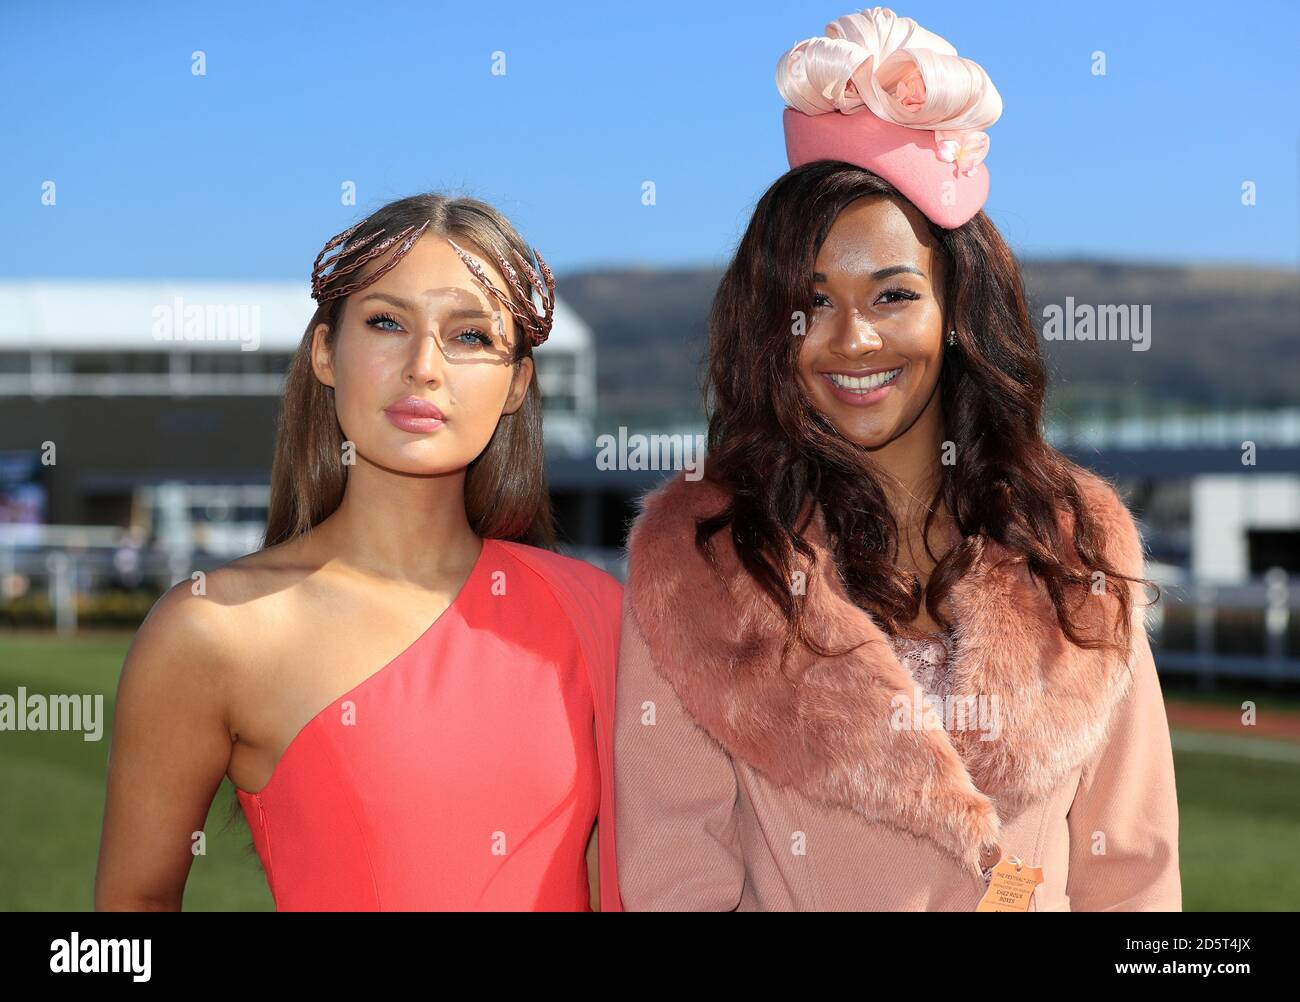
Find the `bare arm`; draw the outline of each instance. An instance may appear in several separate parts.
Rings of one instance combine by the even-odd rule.
[[[590,907],[593,912],[600,912],[599,852],[598,847],[598,825],[593,827],[586,853],[586,861],[590,894]]]
[[[590,905],[592,912],[600,912],[599,844],[598,839],[598,824],[593,826],[586,852],[586,861],[589,887]],[[593,718],[593,735],[598,743],[599,739]]]
[[[180,910],[185,885],[194,856],[193,847],[230,760],[231,738],[225,718],[227,673],[221,665],[229,642],[223,631],[223,610],[209,598],[191,595],[189,582],[182,582],[161,597],[139,629],[128,652],[119,681],[109,757],[106,804],[94,891],[95,910]]]

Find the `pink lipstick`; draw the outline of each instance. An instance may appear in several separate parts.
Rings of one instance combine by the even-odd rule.
[[[419,434],[432,432],[445,425],[446,419],[440,409],[430,402],[413,396],[407,396],[385,407],[385,414],[392,424],[405,431]]]

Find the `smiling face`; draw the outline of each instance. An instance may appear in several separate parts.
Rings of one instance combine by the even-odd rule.
[[[810,400],[844,438],[863,446],[876,449],[897,441],[915,427],[934,433],[942,423],[937,390],[944,342],[942,254],[921,213],[912,206],[887,197],[871,196],[853,202],[838,215],[818,252],[814,268],[815,302],[799,352],[798,380]]]
[[[515,412],[523,403],[534,370],[531,357],[512,364],[512,346],[519,333],[509,311],[479,286],[445,237],[427,232],[390,271],[348,297],[335,339],[327,341],[328,326],[320,324],[313,333],[312,360],[317,379],[334,389],[337,416],[346,440],[355,443],[358,458],[405,474],[437,474],[464,468],[486,448],[502,414]],[[452,238],[481,265],[497,289],[508,290],[508,283],[481,248],[459,237]],[[388,258],[369,263],[364,275]]]

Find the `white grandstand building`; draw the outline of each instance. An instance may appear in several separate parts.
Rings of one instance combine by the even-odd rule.
[[[283,376],[316,308],[303,283],[187,280],[33,280],[0,280],[0,523],[30,525],[73,525],[130,528],[154,539],[180,533],[208,553],[230,555],[254,549],[263,524]],[[580,458],[591,453],[596,406],[596,371],[592,330],[558,297],[552,333],[533,356],[543,395],[548,465],[582,467]],[[561,508],[581,503],[579,493],[557,500]]]
[[[282,375],[317,305],[299,282],[229,282],[194,280],[33,280],[0,282],[0,397],[39,399],[66,396],[120,397],[255,396],[279,397]],[[594,346],[590,328],[557,296],[553,332],[534,356],[545,404],[547,447],[575,451],[589,446],[596,399]],[[188,339],[182,325],[189,310],[201,311],[202,338]]]

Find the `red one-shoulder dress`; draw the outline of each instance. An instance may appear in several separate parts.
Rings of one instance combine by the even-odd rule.
[[[323,709],[294,737],[262,791],[237,791],[278,910],[589,910],[585,851],[592,824],[599,816],[601,909],[619,911],[613,813],[612,722],[622,587],[613,576],[575,559],[519,543],[484,538],[479,558],[454,602],[404,652]]]

